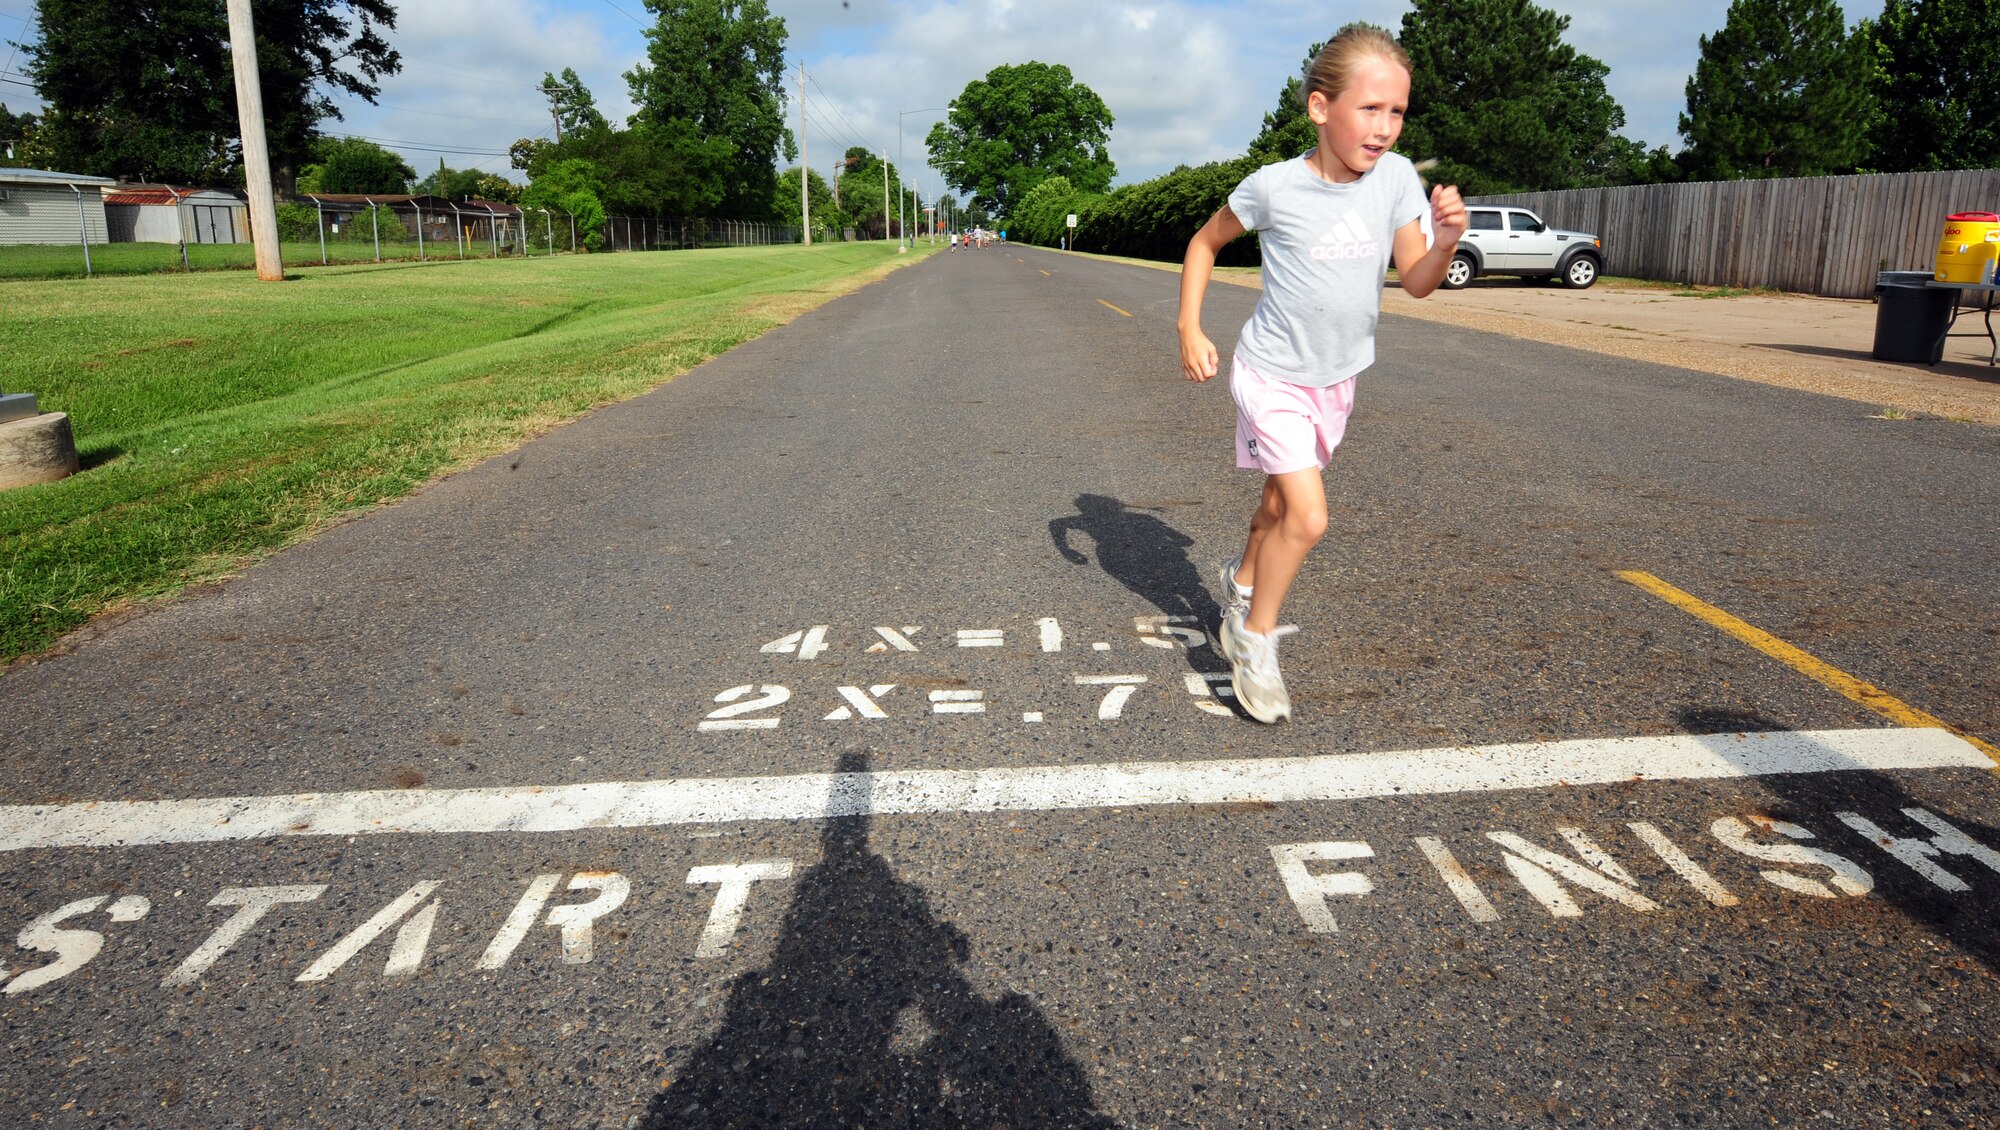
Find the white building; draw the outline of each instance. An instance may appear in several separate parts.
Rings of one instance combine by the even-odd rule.
[[[180,188],[151,184],[121,184],[103,189],[103,198],[111,242],[187,243],[250,243],[247,203],[236,195],[221,190]]]
[[[0,168],[0,245],[108,243],[108,230],[101,189],[116,184],[112,179],[69,173],[30,169]]]

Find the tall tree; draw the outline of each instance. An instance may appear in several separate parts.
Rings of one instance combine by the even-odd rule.
[[[1249,146],[1250,153],[1287,159],[1301,155],[1317,146],[1317,132],[1305,110],[1303,99],[1303,75],[1326,44],[1316,41],[1307,50],[1299,73],[1288,78],[1281,89],[1275,109],[1263,115],[1261,131]]]
[[[1116,172],[1105,144],[1114,118],[1102,99],[1086,85],[1076,81],[1067,66],[1031,62],[994,68],[982,79],[973,80],[951,104],[948,118],[934,126],[926,138],[930,161],[952,185],[971,194],[972,207],[1003,215],[1041,180],[1064,175],[1078,192],[1104,192]]]
[[[880,238],[895,233],[897,193],[904,188],[899,172],[893,164],[886,164],[880,157],[861,147],[852,147],[846,151],[838,181],[838,195],[843,218],[865,238]],[[796,182],[792,190],[796,201]]]
[[[19,167],[29,164],[30,144],[33,138],[37,121],[36,116],[30,113],[12,114],[4,103],[0,103],[0,167],[11,166]]]
[[[2000,164],[2000,126],[1991,115],[2000,94],[2000,78],[1986,52],[2000,37],[2000,6],[1988,0],[1888,0],[1876,26],[1879,115],[1871,164],[1885,171],[1990,168]]]
[[[26,68],[48,108],[40,134],[53,162],[69,171],[204,184],[240,175],[238,125],[223,0],[37,0],[40,39],[22,47]],[[278,187],[289,188],[292,171],[309,161],[320,122],[342,117],[329,93],[342,92],[373,102],[380,78],[400,70],[400,58],[376,30],[395,27],[395,10],[386,0],[254,0],[253,11],[268,144]]]
[[[476,169],[458,170],[450,169],[441,157],[437,168],[415,184],[411,190],[418,194],[433,195],[452,200],[459,200],[474,195],[482,173]]]
[[[719,215],[734,150],[728,139],[696,136],[692,124],[681,121],[619,129],[600,118],[575,132],[567,133],[560,143],[539,139],[518,139],[510,149],[514,168],[525,171],[531,181],[538,181],[547,169],[564,162],[581,160],[597,170],[602,179],[600,199],[613,213],[625,215],[699,217]]]
[[[545,72],[540,89],[549,101],[559,144],[565,137],[606,124],[606,120],[596,108],[593,97],[572,68],[565,67],[560,77]]]
[[[849,226],[834,198],[831,184],[818,171],[806,170],[810,196],[810,217],[814,228],[837,230]],[[779,175],[774,211],[774,220],[783,225],[799,225],[802,218],[800,184],[801,168],[794,166]]]
[[[320,138],[313,147],[313,162],[300,170],[299,191],[344,194],[398,194],[407,192],[416,173],[399,155],[363,138]]]
[[[770,15],[765,0],[646,0],[646,6],[658,19],[647,31],[647,63],[625,73],[637,111],[632,120],[635,129],[652,134],[666,152],[685,158],[685,174],[715,177],[716,217],[762,219],[771,216],[776,190],[776,161],[781,152],[788,161],[796,158],[796,144],[785,124],[784,51],[787,35],[784,19]],[[706,142],[727,143],[727,161],[712,164]]]
[[[1399,149],[1417,158],[1436,158],[1442,163],[1435,179],[1456,183],[1471,194],[1573,187],[1580,182],[1590,154],[1608,143],[1625,118],[1603,84],[1608,68],[1562,41],[1570,19],[1525,0],[1414,0],[1413,10],[1404,15],[1399,40],[1413,63],[1411,105]]]
[[[608,183],[605,205],[617,214],[768,219],[770,205],[754,166],[747,173],[756,192],[740,188],[743,169],[737,162],[738,152],[728,138],[702,135],[690,121],[674,120],[663,123],[634,125],[633,129],[590,131],[579,150],[603,169]],[[775,175],[772,171],[769,191],[775,194]]]
[[[1723,29],[1701,38],[1697,68],[1686,84],[1687,111],[1679,117],[1679,130],[1689,145],[1682,157],[1690,175],[1701,180],[1817,176],[1851,171],[1867,160],[1877,108],[1871,88],[1873,33],[1865,26],[1849,37],[1838,0],[1732,0]]]
[[[606,210],[601,198],[606,186],[600,171],[589,161],[577,157],[554,161],[538,175],[521,197],[521,206],[527,211],[548,211],[557,226],[566,230],[572,222],[576,225],[578,238],[593,250],[601,245],[601,230],[606,220]]]
[[[36,119],[33,114],[24,112],[19,115],[11,113],[5,103],[0,103],[0,141],[22,141],[34,127]]]
[[[595,107],[594,97],[572,68],[564,68],[561,77],[545,72],[540,90],[549,99],[558,137],[553,141],[543,138],[519,138],[510,147],[510,163],[513,168],[526,172],[531,181],[557,161],[585,157],[584,150],[602,147],[604,135],[614,129]]]

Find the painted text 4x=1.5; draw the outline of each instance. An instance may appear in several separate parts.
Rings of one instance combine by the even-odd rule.
[[[990,698],[987,690],[963,686],[924,689],[905,682],[884,681],[862,685],[839,685],[821,700],[832,709],[816,714],[821,722],[880,721],[899,713],[930,715],[1000,714],[1000,699]],[[697,725],[699,731],[770,730],[782,724],[781,709],[795,700],[792,687],[776,682],[741,684],[714,695],[715,707]],[[1129,702],[1156,677],[1141,673],[1073,673],[1067,682],[1076,687],[1102,688],[1092,715],[1101,722],[1121,719]],[[1138,644],[1169,651],[1208,646],[1208,638],[1191,616],[1151,615],[1132,619]],[[1197,710],[1231,718],[1236,713],[1217,699],[1234,698],[1227,673],[1184,671],[1157,681],[1181,687]],[[837,650],[829,625],[813,625],[764,643],[759,652],[810,661]],[[863,653],[889,655],[922,651],[926,642],[922,625],[875,626]],[[990,649],[1010,646],[1004,628],[967,628],[950,633],[933,646],[957,649]],[[1067,647],[1063,627],[1055,617],[1037,619],[1031,646],[1040,653],[1060,653]],[[1019,720],[1032,724],[1046,721],[1046,710],[1023,709]],[[1090,652],[1112,651],[1110,641],[1091,641]],[[890,702],[889,696],[907,687],[907,693]]]

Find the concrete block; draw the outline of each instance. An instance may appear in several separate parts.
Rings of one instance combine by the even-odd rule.
[[[34,416],[38,414],[36,396],[32,393],[0,393],[0,423]]]
[[[72,433],[66,413],[47,413],[23,419],[0,423],[0,490],[60,479],[78,472],[79,464]]]

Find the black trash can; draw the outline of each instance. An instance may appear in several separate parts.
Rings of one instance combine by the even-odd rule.
[[[1936,364],[1941,358],[1943,341],[1959,291],[1925,285],[1934,277],[1928,271],[1884,271],[1879,273],[1876,291],[1878,307],[1872,355],[1877,360]]]

